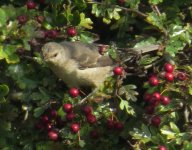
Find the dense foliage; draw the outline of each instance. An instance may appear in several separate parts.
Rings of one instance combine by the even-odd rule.
[[[192,36],[191,22],[192,18],[192,2],[188,0],[103,0],[99,1],[85,0],[36,0],[32,1],[16,0],[0,0],[0,7],[0,149],[5,150],[46,150],[75,149],[120,150],[131,149],[138,150],[142,149],[151,150],[155,149],[186,150],[191,150],[192,128],[192,48],[191,42]],[[122,67],[114,68],[114,76],[108,78],[96,94],[88,99],[81,105],[76,104],[87,95],[88,91],[81,89],[68,89],[62,81],[58,79],[43,60],[41,53],[41,46],[49,41],[62,41],[64,40],[91,43],[95,42],[99,43],[98,50],[102,53],[108,53]],[[158,50],[142,53],[133,53],[131,48],[144,48],[149,45],[159,45]],[[120,60],[122,53],[127,61]]]

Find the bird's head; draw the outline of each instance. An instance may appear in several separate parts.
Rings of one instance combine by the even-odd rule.
[[[65,50],[63,46],[55,42],[48,42],[50,43],[46,43],[42,48],[42,51],[43,57],[45,61],[45,62],[53,64],[59,63],[58,62],[65,59]]]

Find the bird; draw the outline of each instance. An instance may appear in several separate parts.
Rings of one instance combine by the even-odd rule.
[[[85,43],[79,41],[73,42],[68,41],[64,41],[59,43],[55,42],[49,42],[43,45],[42,49],[42,53],[44,61],[47,63],[50,68],[56,75],[58,77],[70,88],[74,87],[78,88],[85,87],[89,87],[93,89],[96,89],[103,84],[107,77],[111,76],[113,73],[113,68],[117,65],[109,55],[101,55],[98,51],[98,45]]]
[[[70,41],[56,42],[51,41],[46,43],[42,47],[42,53],[44,61],[47,63],[51,70],[55,73],[57,77],[64,81],[65,84],[70,88],[74,87],[79,88],[84,87],[88,87],[92,89],[97,89],[105,82],[106,78],[113,75],[113,68],[118,65],[108,54],[104,55],[99,54],[98,45],[94,43],[84,43],[80,41],[76,41],[74,42]],[[160,50],[160,45],[155,45],[151,44],[153,45],[148,45],[140,47],[135,48],[121,49],[119,55],[121,56],[120,60],[123,61],[123,59],[126,61],[128,57],[127,55],[136,55],[150,52],[156,50]]]

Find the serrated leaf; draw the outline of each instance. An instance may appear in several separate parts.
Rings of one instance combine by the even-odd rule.
[[[90,18],[85,18],[85,14],[83,13],[81,13],[80,16],[80,22],[79,26],[81,26],[88,29],[92,29],[94,27],[91,26],[93,23]]]
[[[149,0],[149,4],[150,3],[154,5],[156,5],[164,1],[162,0]]]
[[[0,98],[1,98],[7,95],[9,91],[9,87],[7,85],[3,84],[4,85],[0,85]]]
[[[42,115],[46,109],[47,108],[42,107],[38,107],[34,109],[34,117],[38,118],[38,117]]]
[[[85,141],[83,140],[79,140],[79,145],[82,149],[85,145]]]
[[[1,27],[6,24],[7,20],[6,12],[1,8],[0,9],[0,27]]]
[[[174,122],[170,122],[170,126],[172,130],[176,133],[180,133],[180,130],[179,129]]]

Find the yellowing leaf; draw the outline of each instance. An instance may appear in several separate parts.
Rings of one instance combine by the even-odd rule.
[[[85,18],[85,14],[83,13],[81,13],[80,16],[80,24],[79,25],[83,27],[88,29],[92,29],[94,27],[91,26],[93,23],[90,18]]]

